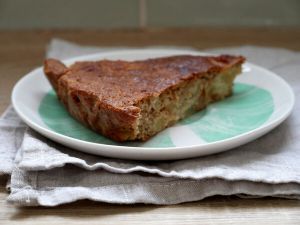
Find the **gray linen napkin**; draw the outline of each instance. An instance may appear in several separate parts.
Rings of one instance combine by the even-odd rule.
[[[114,203],[138,203],[171,204],[199,200],[212,195],[237,195],[243,197],[257,197],[270,196],[300,199],[300,118],[296,116],[300,111],[300,101],[298,97],[300,93],[300,53],[279,49],[246,46],[234,48],[216,49],[209,52],[243,54],[252,62],[256,63],[276,72],[292,85],[296,95],[296,106],[291,116],[281,125],[270,133],[251,143],[223,153],[198,158],[165,162],[151,162],[114,159],[91,155],[75,151],[48,140],[24,125],[13,110],[9,108],[0,120],[0,173],[11,173],[11,193],[8,198],[9,202],[19,205],[33,205],[52,206],[84,199]],[[60,40],[53,40],[49,46],[47,54],[48,57],[65,58],[77,55],[110,50],[106,49],[80,46]]]

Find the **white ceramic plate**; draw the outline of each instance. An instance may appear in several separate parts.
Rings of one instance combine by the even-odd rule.
[[[274,73],[253,64],[245,63],[243,67],[243,73],[236,80],[233,96],[223,101],[213,104],[203,111],[163,131],[147,142],[116,143],[101,136],[83,127],[71,118],[57,100],[41,68],[36,69],[25,76],[15,85],[12,95],[12,101],[14,108],[20,117],[33,129],[52,140],[75,149],[85,152],[104,156],[128,159],[147,160],[168,160],[188,158],[211,154],[231,149],[251,141],[265,134],[285,120],[291,112],[294,104],[294,95],[288,84]],[[122,51],[84,56],[64,61],[68,66],[76,61],[90,60],[111,59],[135,60],[182,54],[204,55],[206,54],[193,51],[171,50],[160,50],[138,50]]]

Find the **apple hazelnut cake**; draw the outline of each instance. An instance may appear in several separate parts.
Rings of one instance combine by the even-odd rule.
[[[135,61],[111,60],[89,61],[77,62],[68,67],[58,60],[54,59],[46,59],[44,65],[44,72],[56,92],[58,97],[72,116],[82,123],[100,134],[117,141],[145,140],[182,119],[204,108],[210,103],[223,99],[232,93],[233,80],[241,71],[241,66],[245,59],[241,56],[222,55],[218,56],[206,56],[178,55],[174,56]]]

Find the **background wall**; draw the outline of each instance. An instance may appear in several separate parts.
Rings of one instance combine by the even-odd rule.
[[[125,28],[150,27],[171,27],[194,26],[295,26],[300,27],[300,0],[0,0],[0,29],[64,28]]]

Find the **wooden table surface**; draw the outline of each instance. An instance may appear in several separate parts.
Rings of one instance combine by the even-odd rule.
[[[222,224],[226,223],[235,224],[300,224],[300,201],[274,198],[250,199],[240,199],[236,197],[223,197],[219,196],[208,198],[202,201],[169,206],[137,205],[114,205],[87,201],[82,201],[53,208],[34,207],[28,208],[19,208],[6,203],[7,194],[5,187],[8,176],[0,176],[0,224],[112,224],[154,224],[158,223],[171,224]],[[100,31],[94,30],[80,31],[76,30],[16,31],[0,31],[0,112],[1,114],[10,103],[10,94],[13,86],[17,80],[32,69],[40,65],[43,60],[46,46],[53,37],[57,37],[87,45],[112,46],[139,46],[156,45],[189,46],[201,49],[216,47],[247,45],[282,47],[300,51],[300,28],[197,28],[188,29],[165,29]]]

